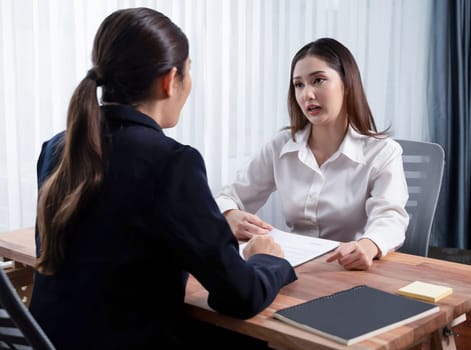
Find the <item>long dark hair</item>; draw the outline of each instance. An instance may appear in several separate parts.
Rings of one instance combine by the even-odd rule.
[[[290,127],[293,139],[296,132],[302,129],[308,124],[308,120],[304,115],[296,100],[295,91],[293,84],[293,75],[294,69],[298,61],[308,56],[315,56],[326,62],[328,65],[338,73],[342,80],[344,85],[346,107],[349,124],[357,131],[362,134],[375,137],[385,136],[387,131],[378,131],[364,91],[360,74],[357,64],[351,52],[342,44],[336,40],[331,38],[321,38],[303,46],[295,55],[292,60],[291,65],[289,88],[288,93],[288,109],[290,120]]]
[[[60,160],[56,168],[41,187],[39,193],[37,223],[41,239],[41,248],[37,266],[39,271],[46,274],[54,274],[66,256],[67,240],[67,231],[77,214],[97,193],[103,181],[105,169],[104,138],[103,133],[105,124],[97,97],[97,86],[102,86],[102,102],[135,105],[149,98],[151,87],[154,81],[176,67],[179,79],[183,79],[184,65],[189,53],[189,44],[186,36],[169,18],[157,11],[146,8],[129,8],[115,11],[102,22],[95,36],[92,55],[93,66],[76,88],[69,103],[65,136]]]

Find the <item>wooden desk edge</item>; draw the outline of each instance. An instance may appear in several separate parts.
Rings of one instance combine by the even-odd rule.
[[[1,233],[0,234],[0,255],[20,263],[33,267],[35,266],[35,250],[34,227]],[[268,342],[277,348],[290,345],[288,341],[295,341],[297,346],[301,349],[307,348],[312,345],[306,337],[310,338],[310,335],[298,335],[290,339],[286,339],[287,332],[280,333],[258,322],[244,327],[244,333],[257,337]],[[235,331],[240,331],[241,323],[243,321],[235,319],[216,313],[210,309],[200,300],[194,303],[195,299],[190,296],[192,294],[191,289],[187,288],[188,294],[185,300],[187,307],[191,314],[202,320],[209,320],[216,325],[231,329]],[[435,338],[435,343],[440,342],[436,348],[448,348],[453,349],[453,347],[445,347],[447,342],[450,346],[455,343],[451,337],[452,344],[450,344],[450,338],[443,338],[442,329],[447,326],[449,327],[464,320],[461,312],[469,312],[471,309],[471,300],[469,300],[457,309],[450,310],[451,306],[444,306],[439,327],[440,328],[431,335]],[[426,263],[438,264],[451,268],[455,268],[459,270],[467,271],[468,267],[461,264],[428,258],[424,258]],[[336,344],[334,348],[329,340],[319,339],[319,349],[343,349],[342,345]],[[398,260],[406,264],[414,265],[415,258],[406,254],[401,254]],[[378,339],[373,339],[371,343],[376,343],[370,349],[382,349],[381,345],[377,344]],[[397,253],[392,253],[383,260],[389,260]],[[198,290],[197,293],[204,298],[205,291]],[[354,346],[345,347],[345,349],[352,350],[356,348],[355,343]],[[290,334],[294,327],[288,325],[284,325],[280,327],[290,327]],[[301,333],[306,331],[299,330]],[[263,327],[263,333],[260,332]],[[419,336],[416,339],[424,337]],[[266,318],[267,316],[260,315]],[[315,336],[317,341],[318,336]]]

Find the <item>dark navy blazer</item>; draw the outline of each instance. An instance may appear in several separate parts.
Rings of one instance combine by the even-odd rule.
[[[100,193],[80,211],[76,222],[67,233],[69,240],[66,259],[58,272],[51,277],[36,273],[30,310],[58,349],[123,349],[176,348],[182,341],[185,328],[184,294],[188,272],[195,276],[209,292],[208,303],[214,310],[238,318],[248,318],[258,313],[272,302],[281,287],[295,280],[296,276],[293,269],[285,259],[263,254],[255,255],[246,262],[239,255],[237,242],[224,217],[219,211],[208,185],[204,162],[198,151],[166,136],[156,122],[149,117],[128,106],[104,106],[110,139],[105,179]],[[63,132],[44,143],[38,162],[38,186],[40,186],[56,165],[62,146]]]

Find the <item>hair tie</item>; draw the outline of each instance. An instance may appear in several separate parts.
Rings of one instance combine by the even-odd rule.
[[[94,68],[92,68],[87,72],[86,77],[88,79],[90,79],[96,82],[97,86],[99,86],[103,85],[103,84],[102,80],[99,79]]]
[[[97,76],[94,69],[93,68],[89,70],[88,71],[86,75],[86,78],[96,81],[97,80]]]

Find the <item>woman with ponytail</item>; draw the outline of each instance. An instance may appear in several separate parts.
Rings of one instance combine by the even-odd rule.
[[[280,248],[270,237],[257,237],[249,243],[242,259],[238,252],[238,243],[224,217],[219,211],[208,186],[203,159],[196,149],[179,143],[164,134],[163,129],[176,126],[182,108],[191,90],[189,46],[186,36],[171,20],[161,13],[147,8],[134,8],[115,11],[103,21],[95,37],[92,56],[92,67],[75,90],[69,104],[66,130],[43,144],[38,163],[38,183],[39,189],[36,233],[38,260],[30,310],[58,349],[140,349],[155,348],[172,349],[185,348],[190,340],[194,346],[196,332],[189,331],[184,306],[184,296],[188,273],[193,274],[209,292],[208,303],[215,310],[233,317],[248,319],[272,303],[280,288],[296,279],[295,271],[284,258]],[[153,279],[159,287],[150,291],[147,284]]]

